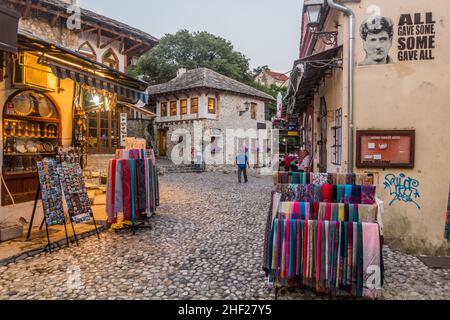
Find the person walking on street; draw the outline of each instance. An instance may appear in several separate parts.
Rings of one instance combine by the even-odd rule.
[[[196,149],[196,154],[195,163],[196,171],[197,173],[201,173],[202,162],[202,148],[199,146],[197,146]]]
[[[240,184],[241,182],[241,177],[242,173],[244,177],[244,182],[246,183],[248,182],[247,171],[247,167],[249,167],[248,158],[246,154],[243,150],[241,150],[236,157],[236,163],[238,167],[238,180]]]

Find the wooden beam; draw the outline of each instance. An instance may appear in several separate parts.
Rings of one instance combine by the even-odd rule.
[[[101,36],[101,30],[100,27],[97,31],[97,48],[101,47],[100,46]]]
[[[26,5],[23,11],[22,15],[23,19],[27,19],[30,14],[32,7],[32,5],[31,0],[27,0]]]
[[[103,49],[109,45],[115,42],[116,41],[118,41],[122,39],[122,36],[117,36],[119,37],[113,38],[100,45],[100,48]]]
[[[120,46],[119,53],[123,54],[125,47],[125,42],[124,37],[121,37],[121,41]],[[126,57],[127,59],[129,58],[127,57]]]
[[[120,32],[109,28],[100,26],[92,22],[87,22],[84,18],[82,21],[83,24],[92,28],[87,31],[92,32],[98,28],[103,31],[111,33],[117,36],[121,36],[134,42],[142,45],[151,47],[150,42],[145,42],[129,34]],[[59,15],[63,18],[68,18],[70,15],[64,12],[60,12],[46,8],[39,4],[34,4],[29,0],[28,0],[25,8],[29,7],[31,11],[31,9],[36,9],[43,12],[54,15]],[[10,2],[21,6],[25,6],[24,2],[21,0],[9,0]]]
[[[144,44],[141,43],[139,43],[129,48],[123,52],[123,54],[127,54],[134,50],[138,48],[142,45]]]
[[[89,33],[97,31],[99,28],[100,27],[96,26],[88,29],[86,29],[81,32],[85,33]]]
[[[59,21],[60,15],[61,14],[58,14],[56,15],[51,19],[50,24],[52,27],[55,27],[55,24],[56,26],[58,19]]]

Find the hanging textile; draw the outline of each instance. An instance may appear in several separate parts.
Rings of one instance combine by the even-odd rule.
[[[376,186],[372,185],[364,185],[362,186],[361,187],[361,203],[364,204],[374,204],[375,202],[375,196]]]
[[[353,295],[364,296],[374,298],[379,294],[379,286],[377,282],[374,287],[370,285],[372,270],[381,270],[378,224],[359,223],[342,221],[319,221],[292,219],[273,219],[270,237],[269,252],[267,261],[269,281],[291,286],[307,286],[323,292],[330,292],[337,295]]]
[[[281,184],[289,184],[289,173],[287,172],[278,172],[278,183]]]
[[[132,150],[118,150],[116,153],[117,159],[110,160],[108,168],[108,175],[106,211],[109,223],[116,223],[118,213],[123,213],[124,220],[135,222],[140,214],[145,213],[149,216],[154,212],[159,205],[159,187],[156,163],[152,150],[130,149]]]
[[[327,184],[328,182],[328,174],[326,173],[312,173],[312,179],[311,184],[315,184],[320,185]]]
[[[377,224],[369,223],[362,223],[363,243],[364,250],[363,253],[363,268],[364,276],[363,280],[364,286],[364,290],[363,295],[367,297],[376,298],[380,296],[381,282],[381,271],[380,240],[379,227]]]

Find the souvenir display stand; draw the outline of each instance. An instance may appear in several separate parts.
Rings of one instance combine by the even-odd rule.
[[[376,195],[376,189],[373,183],[373,177],[366,175],[314,173],[296,173],[278,172],[275,178],[278,183],[272,193],[271,207],[268,213],[265,235],[263,266],[270,282],[274,285],[276,298],[281,287],[296,288],[309,288],[317,292],[334,296],[361,297],[375,299],[380,296],[384,278],[382,223],[381,214],[383,210],[382,204]]]
[[[99,234],[96,222],[90,204],[80,165],[80,156],[76,149],[65,152],[60,148],[56,159],[46,158],[41,161],[37,162],[37,166],[39,179],[39,183],[35,198],[32,214],[26,239],[30,240],[31,233],[37,205],[40,196],[41,196],[44,214],[44,218],[40,226],[40,231],[45,223],[49,250],[51,254],[51,244],[48,230],[49,226],[56,225],[64,225],[67,244],[69,247],[69,239],[66,224],[66,218],[63,206],[63,196],[68,208],[68,214],[75,240],[78,247],[78,238],[75,229],[74,224],[84,223],[92,219],[94,224],[95,229],[98,239]]]

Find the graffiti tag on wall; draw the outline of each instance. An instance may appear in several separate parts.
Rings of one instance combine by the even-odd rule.
[[[420,198],[419,185],[420,185],[419,181],[410,177],[406,177],[406,175],[402,173],[397,176],[394,174],[387,174],[385,177],[384,188],[389,189],[390,195],[394,197],[389,204],[390,206],[397,201],[415,204],[419,210],[420,208],[419,204],[414,200]]]

